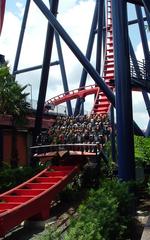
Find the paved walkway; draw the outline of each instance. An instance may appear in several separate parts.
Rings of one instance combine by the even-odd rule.
[[[142,235],[141,240],[150,240],[150,216],[149,216],[145,225],[144,230]]]

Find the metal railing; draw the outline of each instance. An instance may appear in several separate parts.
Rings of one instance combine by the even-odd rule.
[[[30,147],[36,154],[47,154],[45,153],[50,152],[67,151],[81,151],[82,153],[85,152],[95,153],[98,154],[101,150],[101,146],[100,144],[84,143],[80,143],[78,144],[59,144],[45,145],[41,145]]]
[[[143,60],[144,61],[139,61],[135,60],[135,62],[133,65],[134,58],[132,61],[130,58],[130,64],[131,78],[135,78],[139,80],[139,81],[142,80],[146,83],[148,81],[150,81],[150,62],[148,59],[147,61]]]

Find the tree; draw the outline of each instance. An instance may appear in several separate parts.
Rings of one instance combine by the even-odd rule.
[[[18,161],[17,147],[16,128],[18,126],[24,125],[26,121],[26,115],[28,112],[30,108],[30,104],[26,102],[26,98],[28,94],[28,93],[23,92],[27,86],[27,85],[23,86],[23,87],[16,81],[15,80],[14,76],[10,74],[10,70],[7,63],[6,64],[1,66],[0,69],[0,114],[8,115],[12,115],[12,148],[11,165],[16,168]]]

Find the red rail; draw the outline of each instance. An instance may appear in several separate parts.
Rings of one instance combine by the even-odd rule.
[[[5,6],[6,0],[0,0],[0,34],[1,34],[3,23],[4,18]]]
[[[55,199],[56,196],[66,185],[74,176],[78,171],[78,166],[54,166],[46,169],[32,178],[26,182],[9,191],[5,193],[0,195],[0,237],[4,237],[6,233],[14,227],[20,224],[24,220],[30,219],[39,220],[45,220],[49,218],[49,210],[51,201]]]
[[[92,94],[96,94],[99,88],[97,87],[93,84],[93,85],[86,86],[84,89],[82,88],[72,90],[61,94],[54,97],[50,99],[45,102],[45,107],[48,104],[53,104],[55,106],[60,104],[69,100],[72,100],[78,98],[83,98],[87,96],[88,95]]]
[[[103,74],[103,78],[108,87],[112,89],[113,91],[113,88],[111,82],[112,81],[114,81],[114,55],[113,38],[112,19],[112,13],[111,0],[107,0],[107,14],[106,31],[106,35],[105,52],[105,56]],[[108,112],[109,111],[110,103],[104,93],[99,89],[98,93],[97,93],[92,111],[92,113],[100,114],[104,114]]]
[[[67,101],[70,100],[78,98],[83,98],[91,94],[96,94],[96,95],[93,108],[91,112],[91,113],[100,114],[105,114],[109,111],[110,105],[110,103],[105,95],[98,86],[92,85],[88,86],[85,86],[84,89],[81,88],[69,91],[52,98],[47,101],[46,100],[45,107],[47,104],[51,104],[55,106]],[[112,15],[112,0],[107,0],[106,13],[106,38],[105,49],[104,66],[103,73],[102,77],[107,85],[111,90],[114,90],[115,86],[114,81],[115,77],[114,68],[114,49],[113,36]],[[142,1],[140,0],[128,0],[128,2],[132,3],[136,3],[142,5]],[[139,91],[141,87],[133,87],[134,92],[135,91]],[[133,74],[132,72],[131,75]]]

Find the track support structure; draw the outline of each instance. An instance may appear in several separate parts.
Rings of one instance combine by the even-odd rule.
[[[126,1],[122,0],[113,0],[112,3],[113,26],[114,42],[115,47],[114,51],[115,55],[115,70],[116,92],[116,104],[117,126],[117,137],[118,159],[118,175],[120,180],[127,181],[134,180],[135,178],[134,150],[133,127],[132,104],[131,88],[130,75],[130,70],[129,49],[128,42],[129,36],[128,38],[127,19],[127,5]]]

